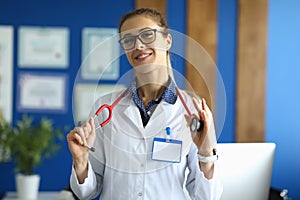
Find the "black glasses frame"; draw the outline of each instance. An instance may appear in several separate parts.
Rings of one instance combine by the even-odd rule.
[[[156,39],[156,32],[159,32],[165,34],[163,35],[167,35],[167,32],[165,31],[161,31],[157,29],[149,29],[145,30],[141,32],[137,35],[133,36],[126,36],[122,38],[118,41],[121,46],[123,49],[124,50],[130,50],[134,48],[135,47],[137,38],[144,44],[148,44],[153,43]],[[144,42],[142,38],[140,36],[146,32],[149,32],[147,31],[152,31],[154,32],[154,36],[152,41],[148,42]],[[132,47],[128,48],[125,48],[124,45],[124,40],[126,39],[130,39],[128,38],[132,38],[134,42],[133,43]]]

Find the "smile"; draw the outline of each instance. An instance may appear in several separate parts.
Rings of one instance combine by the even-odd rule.
[[[137,59],[143,59],[148,57],[152,55],[152,53],[146,53],[148,54],[145,53],[144,54],[140,54],[134,58]]]

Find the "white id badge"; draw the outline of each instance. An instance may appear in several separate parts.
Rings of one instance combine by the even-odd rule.
[[[179,163],[181,162],[182,142],[183,141],[170,139],[160,138],[154,138],[153,142],[152,151],[152,160],[168,162]]]

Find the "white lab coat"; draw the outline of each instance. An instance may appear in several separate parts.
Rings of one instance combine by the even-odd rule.
[[[217,165],[215,165],[215,171],[213,179],[207,180],[199,169],[199,165],[197,157],[197,149],[192,140],[189,128],[186,124],[184,116],[185,110],[179,98],[174,105],[168,103],[162,100],[153,113],[146,127],[143,126],[139,110],[132,99],[131,94],[128,94],[114,107],[112,120],[105,126],[96,130],[97,137],[94,146],[97,150],[93,153],[90,153],[88,171],[88,176],[83,184],[79,184],[73,168],[70,180],[71,188],[80,199],[88,199],[93,198],[101,192],[101,200],[138,199],[166,199],[179,200],[186,199],[184,188],[185,177],[186,179],[186,188],[189,194],[192,199],[219,199],[222,192],[222,186],[217,177]],[[155,137],[166,138],[165,127],[171,127],[171,139],[182,140],[182,154],[180,163],[161,162],[152,160],[151,155],[153,139]],[[105,103],[111,104],[121,94],[118,92],[102,97],[96,102],[92,113],[95,113],[99,106]],[[183,96],[192,112],[196,113],[190,97],[184,92],[182,92]],[[187,176],[186,170],[190,170]],[[99,119],[105,116],[100,116]],[[96,119],[96,126],[98,126]]]

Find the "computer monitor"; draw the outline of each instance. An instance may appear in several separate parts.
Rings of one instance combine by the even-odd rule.
[[[271,179],[274,155],[276,145],[273,143],[219,143],[217,146],[217,150],[219,157],[218,163],[219,169],[219,175],[222,181],[223,185],[223,192],[221,200],[267,200],[270,188],[270,183]]]

